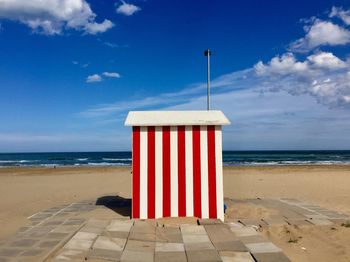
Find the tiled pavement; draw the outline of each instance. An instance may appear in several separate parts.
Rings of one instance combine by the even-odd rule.
[[[14,236],[0,243],[0,261],[53,261],[57,262],[74,261],[183,261],[238,261],[279,262],[290,261],[278,247],[261,236],[257,228],[280,224],[305,225],[316,226],[329,225],[350,220],[348,216],[313,205],[304,203],[293,199],[264,199],[234,200],[234,203],[240,202],[274,209],[278,211],[273,218],[263,218],[228,220],[224,223],[217,220],[198,220],[196,224],[186,224],[166,223],[155,220],[131,220],[127,217],[125,212],[118,212],[127,204],[131,203],[118,198],[118,202],[110,203],[104,201],[104,205],[99,205],[94,201],[84,201],[42,211],[30,217],[32,225],[21,229]],[[91,213],[99,209],[111,209],[117,212],[113,218],[95,218]]]
[[[265,208],[276,210],[276,214],[272,217],[267,218],[239,219],[238,222],[244,225],[249,226],[262,227],[285,224],[294,225],[313,225],[317,226],[337,224],[341,224],[350,220],[350,216],[326,209],[319,206],[307,203],[294,199],[289,199],[285,198],[279,199],[264,199],[256,198],[258,199],[235,200],[231,200],[233,204],[238,203],[251,204]]]
[[[198,224],[184,224],[177,226],[169,226],[159,225],[156,220],[130,220],[115,219],[111,220],[91,220],[72,237],[61,249],[51,256],[49,260],[57,262],[72,261],[121,261],[125,262],[142,261],[170,262],[195,261],[271,261],[290,261],[277,246],[260,236],[254,228],[244,226],[238,223],[223,223],[218,220],[198,220]]]
[[[89,201],[83,201],[66,205],[51,208],[37,213],[27,218],[32,222],[29,226],[20,228],[17,233],[4,241],[0,242],[0,262],[16,261],[20,262],[25,261],[32,262],[45,261],[50,254],[64,245],[86,222],[85,214],[98,209],[105,209],[107,208],[103,205],[96,204],[96,200]],[[120,207],[124,204],[121,200]],[[117,217],[122,217],[121,215],[117,215]]]

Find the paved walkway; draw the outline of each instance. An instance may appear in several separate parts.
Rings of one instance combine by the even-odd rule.
[[[259,199],[235,200],[231,199],[233,205],[239,203],[255,205],[256,206],[270,209],[276,211],[274,216],[267,218],[261,218],[257,217],[252,219],[239,219],[238,222],[244,225],[249,226],[264,227],[269,226],[286,224],[293,225],[314,225],[319,226],[337,224],[341,224],[350,220],[348,215],[339,213],[316,205],[307,203],[294,199]]]
[[[291,261],[283,254],[281,249],[265,239],[253,228],[234,222],[225,224],[217,220],[198,220],[199,225],[192,225],[168,226],[160,225],[155,221],[149,220],[145,221],[139,220],[123,220],[119,219],[110,221],[104,220],[91,220],[82,228],[57,252],[52,257],[52,261],[58,262],[71,261],[133,261],[165,261],[169,262],[202,261],[255,261],[253,257],[258,261]]]
[[[183,261],[238,261],[279,262],[290,261],[285,255],[282,250],[260,235],[258,228],[279,224],[304,225],[316,226],[329,225],[350,220],[348,216],[313,205],[304,203],[294,199],[264,199],[234,200],[234,203],[244,203],[277,210],[276,215],[270,219],[262,218],[229,220],[224,223],[218,220],[191,220],[195,222],[186,224],[183,220],[172,220],[171,224],[163,220],[132,220],[128,217],[131,201],[116,197],[107,197],[97,200],[85,201],[48,209],[29,217],[32,223],[30,226],[21,228],[15,235],[0,243],[0,261],[53,261],[57,262],[72,261]],[[96,216],[99,211],[108,211],[112,213],[113,217]]]

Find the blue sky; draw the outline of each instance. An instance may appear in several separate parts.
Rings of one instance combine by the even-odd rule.
[[[208,47],[213,50],[212,63],[212,107],[223,111],[231,119],[232,125],[224,129],[224,149],[241,150],[328,149],[350,149],[350,10],[350,1],[199,1],[187,1],[135,0],[131,1],[91,0],[31,0],[0,0],[0,152],[85,151],[109,151],[130,150],[130,129],[123,125],[128,110],[163,110],[206,109],[206,61],[202,51]]]

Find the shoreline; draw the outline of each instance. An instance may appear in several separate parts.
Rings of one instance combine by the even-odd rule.
[[[256,168],[262,169],[277,168],[309,168],[307,167],[314,168],[329,168],[331,167],[349,169],[350,171],[350,163],[346,164],[342,163],[343,164],[283,164],[253,165],[223,165],[223,169],[242,169],[247,168],[245,169]],[[101,169],[109,168],[113,169],[114,168],[123,168],[127,169],[133,167],[130,165],[121,165],[117,164],[115,165],[54,165],[50,166],[38,165],[16,166],[0,166],[0,172],[1,170],[26,169],[49,169],[47,170],[56,169],[96,169],[103,168]]]

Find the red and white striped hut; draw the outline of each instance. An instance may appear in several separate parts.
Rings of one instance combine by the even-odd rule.
[[[221,111],[130,111],[124,124],[132,127],[132,217],[141,219],[169,217],[185,217],[214,218],[224,219],[222,160],[222,135],[221,126],[230,124],[230,122]]]

